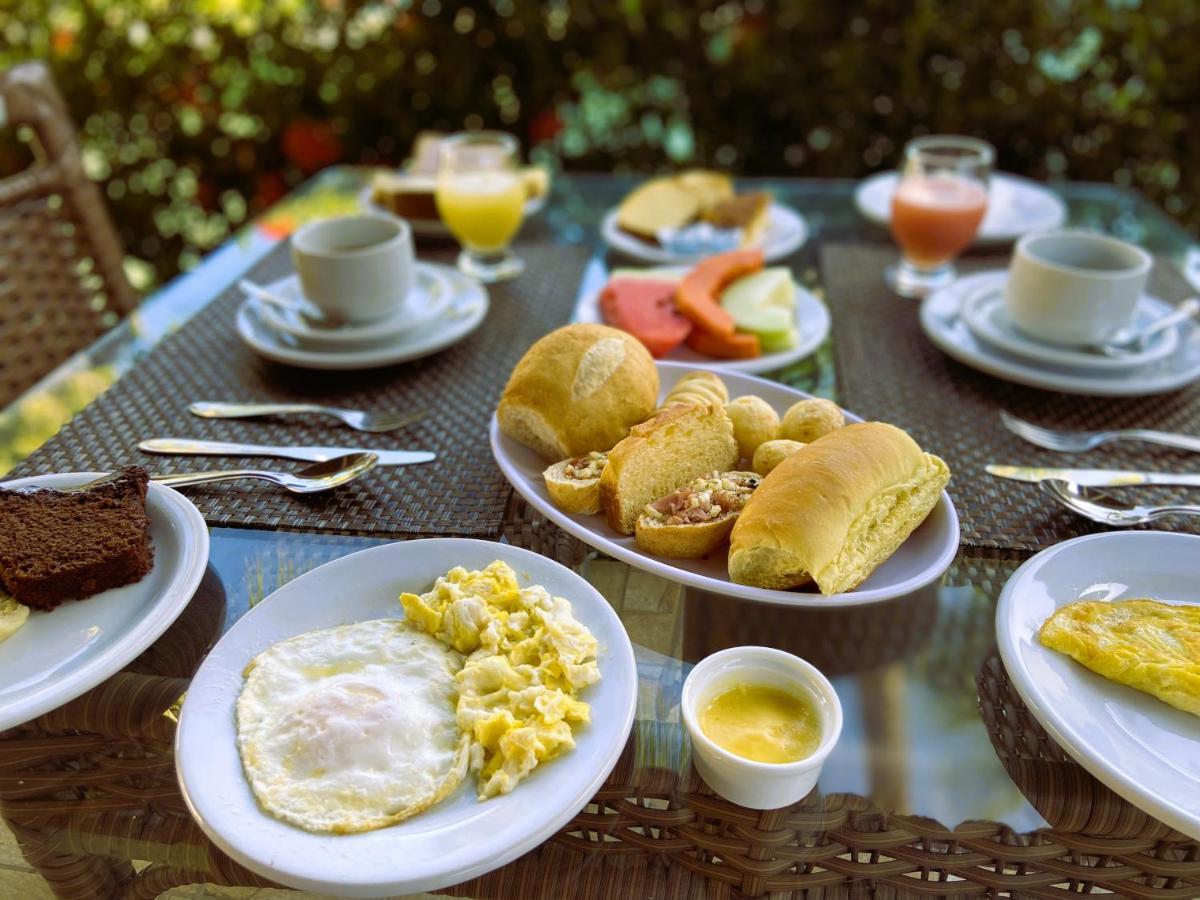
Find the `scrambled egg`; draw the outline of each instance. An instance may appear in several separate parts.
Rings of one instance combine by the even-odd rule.
[[[480,800],[510,791],[539,764],[575,747],[572,728],[589,722],[589,705],[578,699],[578,692],[599,680],[596,639],[572,614],[570,602],[537,585],[521,589],[512,568],[499,560],[473,573],[458,566],[439,579],[431,591],[423,595],[404,593],[399,597],[409,622],[467,656],[458,676],[457,723],[471,739],[470,768],[477,775]]]
[[[1200,716],[1200,606],[1175,606],[1148,599],[1134,599],[1115,602],[1079,601],[1060,608],[1044,622],[1038,634],[1042,644],[1067,655],[1106,678],[1148,693],[1181,710]]]

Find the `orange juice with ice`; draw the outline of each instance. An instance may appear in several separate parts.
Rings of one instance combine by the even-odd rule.
[[[987,210],[987,189],[977,181],[950,174],[939,173],[931,175],[910,175],[902,178],[892,199],[891,228],[894,238],[903,250],[906,258],[915,264],[928,267],[938,266],[954,258],[971,243]]]
[[[515,173],[504,171],[471,173],[445,173],[439,177],[435,195],[439,214],[446,225],[459,241],[470,249],[485,252],[500,250],[507,246],[519,228],[523,218],[526,196],[524,187]]]

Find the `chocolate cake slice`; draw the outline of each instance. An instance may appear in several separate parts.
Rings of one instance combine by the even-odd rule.
[[[0,489],[0,587],[19,602],[35,609],[50,610],[64,600],[85,598],[106,590],[138,581],[151,570],[153,557],[145,508],[148,474],[143,467],[127,466],[105,482],[77,492],[46,489]]]

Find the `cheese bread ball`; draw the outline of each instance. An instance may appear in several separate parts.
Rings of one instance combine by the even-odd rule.
[[[769,474],[779,463],[803,449],[806,445],[800,442],[784,439],[777,439],[762,443],[754,452],[752,462],[752,468],[754,472],[762,476]]]
[[[829,400],[815,398],[799,401],[787,410],[783,418],[779,436],[785,439],[805,443],[809,443],[826,434],[844,426],[845,420],[841,409]]]
[[[751,459],[759,446],[765,442],[775,440],[778,436],[780,425],[779,416],[767,402],[758,396],[746,395],[736,398],[725,405],[726,412],[734,426],[734,434],[740,458]]]

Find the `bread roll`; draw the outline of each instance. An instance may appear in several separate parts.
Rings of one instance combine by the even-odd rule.
[[[607,453],[593,451],[583,456],[562,460],[544,470],[543,475],[548,494],[555,505],[567,512],[592,515],[600,511],[599,483],[601,474],[607,463]]]
[[[780,419],[773,407],[760,397],[752,395],[746,395],[737,398],[724,405],[733,425],[740,458],[750,460],[761,443],[774,440],[778,437]]]
[[[701,475],[729,470],[736,462],[737,452],[732,425],[722,406],[715,404],[690,406],[673,406],[632,429],[629,435],[612,449],[600,483],[601,504],[611,527],[624,534],[634,533],[637,519],[645,505],[665,496]]]
[[[764,442],[754,451],[752,462],[752,470],[761,476],[766,476],[785,459],[795,454],[804,448],[806,444],[795,441],[783,439],[777,439]]]
[[[942,459],[923,452],[903,430],[881,423],[847,425],[811,443],[803,452],[782,461],[759,485],[732,529],[729,574],[734,582],[767,588],[788,589],[813,580],[825,595],[848,591],[863,582],[883,562],[892,555],[935,506],[950,473]]]
[[[726,403],[729,398],[727,387],[721,378],[713,372],[705,370],[697,370],[684,374],[670,390],[659,408],[660,410],[679,403],[692,405],[704,403]]]
[[[779,437],[804,443],[810,443],[836,429],[843,427],[845,423],[844,416],[840,408],[829,400],[818,398],[812,398],[799,401],[787,410],[782,420]]]
[[[516,365],[501,396],[496,416],[502,433],[535,451],[548,461],[580,456],[592,451],[606,451],[628,434],[630,428],[653,413],[659,389],[658,373],[651,356],[637,339],[622,331],[600,324],[574,324],[555,330],[535,342]]]

